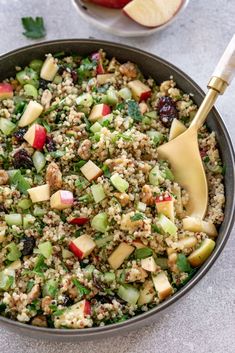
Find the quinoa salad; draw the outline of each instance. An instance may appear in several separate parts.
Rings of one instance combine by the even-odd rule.
[[[115,58],[108,58],[102,49],[85,57],[60,53],[46,55],[43,59],[35,58],[25,67],[16,67],[16,76],[0,82],[0,315],[23,323],[42,327],[76,329],[100,326],[121,322],[154,308],[188,282],[213,251],[219,226],[223,221],[223,210],[225,201],[223,180],[224,168],[221,161],[214,132],[209,132],[205,125],[200,130],[198,136],[200,151],[208,180],[209,198],[207,213],[203,220],[186,216],[186,207],[190,196],[175,180],[170,166],[166,161],[158,159],[157,147],[184,132],[194,117],[197,109],[191,94],[180,91],[172,77],[163,82],[144,77],[137,66],[130,62],[121,63]]]

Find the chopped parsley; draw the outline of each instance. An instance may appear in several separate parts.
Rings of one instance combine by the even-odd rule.
[[[133,100],[129,100],[127,103],[128,109],[128,115],[136,121],[142,121],[143,117],[140,112],[138,103],[137,102]]]
[[[73,280],[72,278],[72,283],[75,285],[78,290],[80,294],[80,295],[84,296],[82,295],[86,295],[90,293],[90,290],[85,287],[75,278]]]
[[[141,213],[135,213],[134,215],[130,217],[131,221],[135,221],[142,220],[145,218],[143,214]]]
[[[22,19],[21,17],[22,24],[25,30],[23,33],[26,37],[34,39],[37,39],[45,37],[46,33],[46,28],[45,30],[44,22],[42,17],[37,17],[34,19],[31,17],[23,17]]]
[[[188,261],[186,256],[182,253],[180,254],[178,254],[176,263],[179,270],[183,272],[190,273],[192,270],[192,268]]]
[[[147,247],[143,248],[137,249],[135,251],[135,255],[136,259],[144,259],[151,256],[153,253],[152,249]]]

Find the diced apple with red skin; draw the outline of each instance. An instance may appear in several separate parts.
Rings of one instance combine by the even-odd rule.
[[[31,199],[33,203],[39,202],[46,201],[50,199],[50,188],[48,184],[44,184],[27,190]]]
[[[101,175],[103,174],[103,172],[95,163],[90,160],[85,164],[85,165],[80,168],[80,170],[84,176],[85,176],[88,181],[92,181],[96,179]]]
[[[46,139],[46,129],[42,126],[38,124],[33,124],[24,135],[24,139],[33,147],[40,150],[42,149],[45,143]]]
[[[50,205],[52,209],[63,210],[69,208],[73,205],[74,198],[73,197],[73,193],[69,191],[65,190],[59,190],[53,194],[50,199]]]
[[[143,26],[150,27],[157,27],[162,25],[168,22],[179,10],[182,4],[182,0],[167,0],[133,0],[124,7],[123,10],[126,15],[139,24]]]
[[[214,224],[213,223],[204,221],[198,218],[191,217],[187,217],[182,220],[183,224],[183,229],[188,231],[197,232],[203,232],[207,234],[212,237],[216,237],[218,234],[218,233]]]
[[[187,258],[190,263],[193,267],[197,267],[202,265],[207,259],[211,254],[214,249],[215,245],[215,241],[211,239],[204,239],[201,244],[199,248],[192,252]]]
[[[181,134],[186,131],[186,128],[184,124],[177,119],[175,119],[177,118],[173,119],[173,121],[171,125],[169,136],[169,141],[175,138]]]
[[[89,321],[86,316],[91,316],[91,306],[89,301],[85,299],[73,305],[68,307],[61,315],[55,317],[54,322],[54,324],[56,328],[65,327],[72,328],[77,329],[75,328],[80,328],[79,324],[82,320],[86,319],[86,321]]]
[[[69,245],[69,248],[79,260],[81,260],[86,257],[89,256],[96,246],[96,244],[89,235],[84,234],[84,235],[81,236],[72,241]]]
[[[145,281],[141,290],[140,291],[140,295],[138,301],[138,305],[141,306],[152,302],[154,298],[155,292],[154,288],[153,287],[153,282],[150,280],[146,280],[148,281]]]
[[[73,219],[72,219],[68,222],[71,224],[77,225],[81,226],[89,222],[89,218],[83,217],[78,217]]]
[[[20,119],[18,124],[20,128],[21,127],[24,127],[30,124],[34,121],[39,117],[43,110],[43,106],[37,102],[32,100],[28,103],[28,104],[25,111],[24,112]]]
[[[59,68],[55,60],[56,59],[52,57],[54,56],[48,55],[45,61],[44,62],[40,72],[40,77],[45,80],[49,81],[53,81],[54,78]]]
[[[130,2],[132,0],[88,0],[91,2],[95,4],[110,8],[119,9],[123,8],[126,4]]]
[[[149,87],[139,80],[135,80],[128,83],[128,87],[131,89],[134,99],[138,101],[146,101],[151,95],[151,90]]]
[[[159,214],[161,213],[163,214],[170,219],[171,219],[172,222],[174,222],[174,200],[172,196],[158,196],[156,200],[156,207]]]
[[[92,54],[91,53],[91,58],[92,60],[97,62],[97,66],[96,70],[97,74],[104,74],[105,72],[103,65],[103,60],[102,56],[100,52],[96,52]]]
[[[150,256],[150,257],[143,259],[141,259],[141,267],[145,270],[151,272],[155,272],[157,269],[157,265],[153,257],[154,256]]]
[[[111,113],[111,111],[110,107],[106,104],[105,104],[101,103],[103,104],[98,104],[94,106],[93,107],[89,116],[89,120],[93,122],[97,122],[96,121]]]
[[[109,257],[108,260],[109,263],[111,267],[115,270],[119,268],[125,260],[126,259],[129,257],[134,250],[135,248],[132,246],[128,244],[123,242],[124,243],[120,243],[118,246]]]
[[[7,83],[0,83],[0,100],[9,99],[13,97],[13,86],[12,88],[11,84]]]
[[[166,274],[163,270],[156,275],[152,276],[153,283],[158,295],[159,300],[163,300],[164,299],[173,293],[173,287],[172,287]]]

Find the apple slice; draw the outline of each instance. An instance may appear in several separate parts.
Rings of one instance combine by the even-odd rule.
[[[171,125],[169,136],[169,141],[175,138],[181,134],[187,129],[184,124],[177,119],[175,119],[177,118],[173,119],[173,121]]]
[[[92,323],[93,322],[86,317],[91,315],[91,306],[89,301],[85,299],[73,305],[68,307],[61,315],[57,316],[55,316],[54,321],[55,328],[62,328],[64,327],[77,329],[75,328],[81,328],[81,322],[86,325],[91,326]]]
[[[157,27],[162,25],[169,21],[179,10],[182,4],[182,0],[167,0],[134,0],[129,3],[123,8],[124,13],[137,23],[143,26],[150,27]]]
[[[151,272],[155,272],[157,269],[157,265],[153,257],[154,256],[151,256],[144,259],[141,259],[141,267],[145,270]]]
[[[188,231],[197,232],[203,232],[207,234],[212,237],[216,237],[218,234],[218,233],[214,224],[210,222],[207,222],[197,218],[191,217],[187,217],[182,220],[183,224],[183,229]]]
[[[103,172],[95,163],[90,160],[86,163],[86,164],[81,167],[80,170],[84,176],[85,176],[88,181],[92,181],[96,179],[101,175],[103,174]]]
[[[38,124],[33,124],[24,135],[24,139],[33,147],[40,150],[42,149],[45,143],[46,139],[46,129],[42,126]]]
[[[113,251],[113,253],[109,256],[108,261],[111,267],[115,270],[119,268],[121,266],[125,259],[127,259],[134,250],[135,248],[132,246],[128,244],[123,242],[124,243],[120,243],[117,248]]]
[[[33,203],[39,202],[46,201],[50,199],[50,188],[48,184],[44,184],[44,185],[39,186],[32,188],[31,188],[27,190]]]
[[[19,127],[24,127],[30,124],[34,121],[39,117],[43,110],[43,106],[37,102],[32,100],[31,100],[27,106],[25,110],[18,123]]]
[[[153,283],[158,295],[159,299],[162,300],[164,299],[173,293],[173,288],[170,283],[166,274],[163,270],[156,275],[152,276]]]
[[[103,61],[102,54],[100,52],[96,52],[92,54],[91,53],[91,57],[92,61],[96,61],[97,62],[97,66],[96,70],[97,74],[104,74],[105,72],[105,70],[103,66]]]
[[[139,80],[135,80],[128,83],[128,87],[131,89],[133,98],[138,101],[146,101],[151,95],[151,90],[149,87]]]
[[[71,250],[74,254],[76,256],[81,260],[86,257],[89,256],[96,246],[96,244],[89,235],[84,234],[84,235],[81,236],[70,242],[69,246],[70,252]]]
[[[91,2],[98,5],[110,8],[120,9],[122,8],[132,0],[90,0],[90,2]]]
[[[153,287],[153,282],[151,280],[147,280],[143,285],[142,289],[140,291],[140,295],[138,301],[138,305],[141,306],[152,302],[155,294],[155,291]]]
[[[57,72],[59,68],[59,67],[56,62],[53,56],[52,55],[48,55],[42,66],[40,73],[40,77],[45,80],[49,81],[53,81]]]
[[[50,205],[52,209],[63,210],[71,207],[73,204],[74,199],[73,198],[73,193],[69,191],[65,190],[59,190],[53,194],[50,199]]]
[[[114,74],[98,74],[97,77],[97,83],[98,85],[102,85],[106,84],[106,83],[111,81],[115,76]]]
[[[199,248],[192,252],[187,258],[190,263],[193,267],[197,267],[202,265],[211,254],[214,249],[215,245],[215,241],[214,241],[211,239],[204,239],[201,244]]]
[[[89,120],[93,122],[97,121],[98,120],[111,113],[111,111],[110,107],[106,104],[100,103],[102,104],[98,104],[93,107],[89,116]]]
[[[0,100],[8,99],[13,97],[13,86],[12,88],[11,84],[7,83],[0,83]]]
[[[158,213],[162,213],[163,214],[167,217],[173,222],[174,222],[174,200],[172,196],[158,196],[156,200],[156,206]]]

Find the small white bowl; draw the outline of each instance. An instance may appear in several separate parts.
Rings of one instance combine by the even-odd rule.
[[[80,15],[91,24],[99,28],[100,29],[115,35],[123,37],[134,37],[147,36],[152,34],[158,31],[162,30],[171,24],[187,6],[190,0],[183,0],[181,7],[177,13],[168,22],[161,26],[154,28],[148,28],[140,25],[135,22],[124,14],[123,14],[121,10],[111,9],[80,0],[73,0],[73,2]]]

